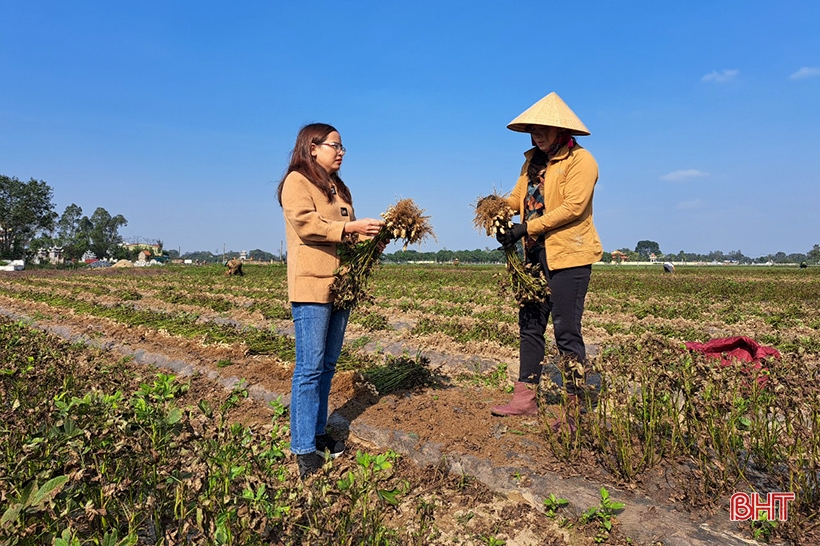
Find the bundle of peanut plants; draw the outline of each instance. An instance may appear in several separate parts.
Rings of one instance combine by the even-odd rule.
[[[533,302],[545,302],[549,294],[549,286],[545,274],[538,265],[526,264],[522,263],[515,244],[504,248],[506,259],[506,273],[501,282],[502,289],[508,289],[520,306]],[[505,198],[494,193],[487,196],[479,198],[475,206],[474,225],[479,231],[483,230],[487,236],[495,236],[499,233],[503,234],[512,227],[513,212],[508,205]]]
[[[429,218],[423,215],[423,210],[418,207],[411,198],[400,200],[381,214],[385,223],[373,238],[339,245],[339,251],[341,264],[335,273],[335,278],[330,290],[335,294],[334,309],[351,309],[362,303],[371,299],[367,291],[368,284],[374,268],[379,262],[379,258],[384,246],[394,240],[404,240],[404,251],[408,245],[420,243],[429,236],[435,237]]]
[[[368,386],[379,395],[383,395],[403,389],[409,390],[420,387],[437,385],[439,381],[434,373],[429,367],[429,359],[418,352],[415,358],[404,356],[395,357],[388,355],[384,364],[371,367],[361,373],[362,377]]]

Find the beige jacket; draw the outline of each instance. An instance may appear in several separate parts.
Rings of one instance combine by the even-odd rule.
[[[344,238],[344,224],[355,219],[352,206],[337,195],[332,203],[328,203],[326,196],[304,176],[296,172],[291,172],[286,177],[282,191],[282,203],[286,229],[287,251],[288,293],[290,302],[329,303],[334,302],[330,287],[334,280],[334,272],[339,265],[337,246]]]
[[[544,215],[527,223],[527,232],[534,237],[544,233],[548,269],[555,270],[591,264],[600,260],[603,254],[601,242],[593,222],[592,205],[594,190],[598,177],[598,165],[591,153],[577,144],[571,149],[564,147],[549,161],[546,169],[544,187]],[[528,182],[527,169],[535,149],[531,149],[524,154],[526,159],[516,184],[508,199],[509,206],[518,214],[523,214]]]

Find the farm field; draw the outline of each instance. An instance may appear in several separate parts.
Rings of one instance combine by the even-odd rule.
[[[600,384],[597,403],[578,416],[578,434],[554,433],[544,428],[540,419],[489,417],[490,406],[508,399],[508,373],[513,373],[517,359],[517,305],[499,293],[496,266],[386,266],[374,273],[372,303],[353,312],[330,403],[341,420],[349,424],[353,450],[384,453],[356,435],[358,425],[405,432],[453,458],[475,456],[499,467],[520,467],[533,475],[512,476],[523,488],[535,475],[582,477],[595,484],[616,484],[695,517],[728,520],[728,498],[735,491],[794,491],[788,521],[732,524],[737,536],[812,544],[819,540],[820,387],[820,268],[680,267],[674,275],[657,268],[603,266],[594,268],[584,319],[586,343]],[[186,402],[196,409],[200,398],[222,408],[230,395],[237,397],[225,408],[225,418],[265,431],[266,464],[282,468],[281,473],[253,479],[257,494],[259,484],[280,480],[282,491],[297,491],[295,472],[286,456],[285,409],[252,401],[239,402],[254,386],[286,396],[294,356],[284,266],[247,266],[245,277],[226,277],[221,266],[22,272],[0,274],[0,310],[12,318],[1,362],[5,378],[37,373],[40,355],[54,366],[60,354],[79,351],[76,361],[85,374],[100,381],[95,389],[112,396],[118,389],[142,399],[161,401],[166,409],[162,422],[169,426],[182,421],[183,412],[169,414]],[[463,508],[445,516],[444,502],[434,496],[449,491],[451,504],[493,496],[475,484],[451,483],[445,471],[427,468],[427,481],[438,485],[422,495],[418,483],[403,494],[415,504],[403,511],[414,516],[402,522],[407,531],[383,542],[350,541],[348,544],[653,543],[648,530],[639,537],[626,524],[630,506],[617,515],[611,532],[604,513],[583,520],[586,505],[548,517],[524,503],[495,498],[480,516]],[[684,342],[742,335],[776,348],[783,355],[759,370],[734,365],[726,369],[681,347]],[[104,374],[121,357],[111,357],[124,347],[190,364],[214,377],[242,379],[234,391],[207,385],[202,375],[178,393],[168,378],[152,380],[152,371],[127,361],[126,371]],[[365,389],[357,373],[384,364],[385,357],[428,360],[434,382],[394,393],[375,394]],[[59,345],[58,340],[35,342],[31,355],[10,341],[27,337],[19,316],[35,321],[38,326],[98,340],[104,350]],[[310,544],[309,527],[321,528],[329,523],[307,519],[311,507],[303,506],[290,514],[291,524],[278,522],[269,532],[298,534]],[[239,542],[241,515],[252,509],[209,522],[190,514],[204,529],[225,529],[225,544]],[[0,515],[26,484],[11,479],[19,464],[0,468]],[[418,474],[399,462],[385,479],[387,490]],[[66,410],[53,402],[27,410],[45,423]],[[368,471],[353,455],[329,472],[338,480],[346,470]],[[192,430],[202,432],[205,410],[185,414]],[[211,543],[181,523],[174,531],[195,543]],[[44,480],[67,471],[30,465],[32,472]],[[1,415],[15,416],[14,398],[3,392]],[[214,427],[224,443],[232,429],[218,421]],[[544,408],[557,401],[545,384]],[[75,472],[63,490],[83,481]],[[98,513],[86,527],[102,529]],[[289,521],[281,512],[269,521]],[[145,449],[163,455],[155,444]]]

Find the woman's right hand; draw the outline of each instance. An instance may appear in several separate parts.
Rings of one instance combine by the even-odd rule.
[[[376,235],[384,224],[384,221],[370,218],[363,219],[347,222],[344,227],[344,233],[355,233],[371,237]]]

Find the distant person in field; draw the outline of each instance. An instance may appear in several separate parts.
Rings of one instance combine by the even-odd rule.
[[[295,327],[296,359],[293,375],[290,410],[291,438],[291,452],[296,455],[300,477],[304,478],[322,468],[326,451],[332,458],[340,455],[345,448],[345,443],[326,434],[329,393],[349,316],[349,310],[333,310],[334,297],[330,290],[338,265],[337,244],[356,236],[375,236],[384,222],[370,218],[356,220],[350,190],[338,175],[346,151],[339,133],[334,127],[323,123],[312,123],[299,130],[286,174],[278,187],[278,199],[284,214],[287,244],[288,293]]]
[[[242,269],[243,262],[237,258],[233,258],[226,263],[227,268],[226,275],[229,276],[235,275],[244,276]]]
[[[564,376],[565,400],[562,408],[550,423],[554,430],[576,430],[572,416],[583,390],[586,352],[581,330],[581,320],[591,273],[591,264],[602,259],[603,249],[592,218],[593,193],[598,177],[598,166],[592,154],[578,144],[575,137],[590,134],[587,128],[557,94],[550,93],[513,120],[507,127],[511,130],[530,134],[533,147],[525,152],[525,161],[519,177],[508,199],[508,204],[522,220],[496,237],[506,249],[522,239],[526,263],[539,265],[546,274],[551,292],[546,303],[528,303],[519,309],[520,368],[512,399],[508,404],[492,407],[491,413],[500,416],[537,414],[536,394],[545,355],[545,333],[549,317],[552,316],[555,340],[560,357],[559,362]]]

